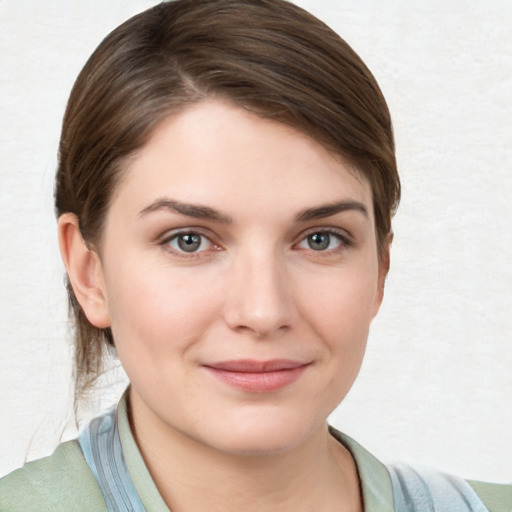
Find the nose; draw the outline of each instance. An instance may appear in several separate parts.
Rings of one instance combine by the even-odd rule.
[[[225,321],[232,330],[247,332],[258,338],[264,338],[288,330],[292,325],[294,308],[292,283],[284,264],[278,257],[269,251],[270,254],[261,254],[241,255],[233,265],[230,275],[224,308]]]

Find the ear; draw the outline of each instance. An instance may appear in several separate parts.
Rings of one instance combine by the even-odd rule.
[[[375,301],[374,308],[373,316],[375,317],[379,310],[384,296],[384,290],[385,282],[390,266],[390,253],[391,245],[393,238],[393,234],[391,231],[387,236],[384,242],[384,246],[382,252],[379,256],[378,281],[377,282],[377,293]]]
[[[110,320],[105,283],[101,261],[97,253],[88,248],[81,234],[77,216],[71,213],[65,213],[58,218],[58,236],[61,255],[71,284],[76,297],[85,315],[91,324],[99,328],[105,328],[110,326]]]

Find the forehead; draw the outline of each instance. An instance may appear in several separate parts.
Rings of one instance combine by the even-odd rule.
[[[164,120],[156,129],[148,141],[128,162],[115,196],[130,195],[130,201],[143,207],[142,203],[167,195],[191,202],[215,203],[215,207],[231,204],[235,198],[244,199],[238,206],[276,207],[280,205],[286,209],[303,208],[309,203],[327,203],[349,198],[366,203],[371,211],[371,191],[368,182],[349,165],[313,139],[287,125],[258,116],[224,101],[210,100],[195,105]]]

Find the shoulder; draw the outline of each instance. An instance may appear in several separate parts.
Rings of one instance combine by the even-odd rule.
[[[357,465],[364,501],[368,511],[376,510],[390,512],[397,510],[430,510],[455,512],[459,511],[486,512],[512,512],[512,484],[496,484],[467,480],[435,471],[421,470],[402,464],[384,465],[351,438],[330,427],[330,433],[350,451]]]
[[[393,492],[398,510],[409,510],[408,504],[412,502],[422,510],[444,510],[452,512],[512,512],[512,485],[504,485],[470,481],[451,475],[425,469],[419,470],[403,464],[395,464],[388,467],[393,486]]]
[[[45,512],[71,512],[75,511],[100,512],[106,512],[106,506],[103,497],[76,441],[71,441],[60,444],[51,456],[29,463],[0,480],[0,512],[28,512],[32,511]]]
[[[469,480],[467,482],[483,502],[490,512],[501,512],[505,511],[507,512],[512,511],[512,484],[495,484]]]

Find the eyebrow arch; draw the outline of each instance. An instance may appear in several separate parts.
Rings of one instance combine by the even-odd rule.
[[[319,219],[326,218],[341,212],[353,210],[360,212],[368,219],[368,210],[364,204],[356,201],[344,200],[335,203],[327,204],[312,208],[306,209],[298,213],[295,218],[295,222],[302,222]]]
[[[206,206],[188,203],[166,198],[161,198],[152,203],[139,212],[139,216],[144,216],[150,213],[161,210],[168,210],[182,215],[199,219],[208,220],[224,224],[228,224],[232,223],[232,219],[228,216],[221,213],[213,208]]]

